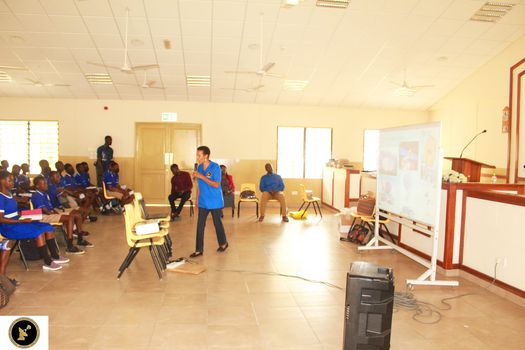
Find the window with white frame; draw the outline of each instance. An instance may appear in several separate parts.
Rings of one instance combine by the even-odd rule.
[[[318,179],[322,178],[323,167],[332,156],[332,128],[326,128],[285,127],[278,127],[278,136],[277,169],[279,174],[284,178],[305,178]]]
[[[59,131],[58,121],[0,121],[0,159],[8,161],[10,165],[28,163],[30,166],[31,173],[38,173],[40,170],[38,162],[42,159],[48,160],[50,164],[54,164],[58,159]]]

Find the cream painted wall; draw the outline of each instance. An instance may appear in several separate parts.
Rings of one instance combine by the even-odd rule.
[[[488,130],[487,134],[483,135],[465,152],[464,156],[495,165],[498,168],[507,168],[507,134],[502,134],[502,110],[508,104],[509,94],[509,71],[510,67],[525,56],[525,35],[507,47],[507,48],[498,55],[477,70],[447,95],[435,104],[429,111],[432,120],[441,120],[443,127],[443,143],[445,155],[452,156],[458,156],[462,148],[474,134],[484,129]],[[450,162],[445,162],[445,166],[450,166]]]
[[[58,120],[60,125],[60,156],[89,156],[89,149],[93,150],[102,143],[104,135],[109,134],[113,136],[116,157],[133,157],[135,144],[135,122],[159,122],[161,112],[177,112],[179,122],[202,123],[203,142],[212,149],[212,157],[226,159],[276,159],[276,146],[277,126],[314,126],[334,128],[333,147],[333,155],[337,158],[347,158],[353,161],[362,161],[363,133],[364,128],[376,128],[426,122],[430,115],[424,111],[388,110],[377,109],[372,110],[307,106],[288,106],[151,101],[109,101],[89,100],[55,99],[0,98],[0,119],[37,119]],[[103,110],[104,105],[109,107],[108,111]]]

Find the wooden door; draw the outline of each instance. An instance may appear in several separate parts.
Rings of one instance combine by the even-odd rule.
[[[196,148],[201,144],[200,135],[200,125],[188,124],[172,125],[170,132],[171,145],[170,146],[170,161],[179,165],[179,169],[192,172],[196,161]]]
[[[172,175],[170,169],[171,164],[177,163],[182,170],[192,171],[197,147],[200,143],[201,133],[201,126],[196,124],[168,123],[137,123],[136,130],[135,190],[141,193],[148,204],[167,204],[167,198],[171,190],[170,180]]]
[[[148,203],[162,203],[166,202],[167,185],[166,181],[169,161],[169,129],[166,124],[148,123],[145,123],[136,125],[136,148],[135,171],[135,190],[141,193]]]

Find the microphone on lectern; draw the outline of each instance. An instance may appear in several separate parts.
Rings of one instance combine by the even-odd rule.
[[[475,135],[467,144],[462,150],[459,158],[462,158],[462,156],[465,150],[476,138],[482,134],[486,133],[487,131],[486,129],[482,131]]]

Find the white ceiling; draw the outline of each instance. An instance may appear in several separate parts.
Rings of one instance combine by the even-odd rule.
[[[129,99],[346,106],[426,109],[481,65],[525,33],[525,4],[520,0],[505,0],[519,4],[498,23],[473,22],[468,19],[486,0],[352,0],[346,10],[315,7],[315,0],[305,0],[293,8],[282,8],[282,0],[0,0],[0,65],[27,66],[31,71],[6,71],[14,78],[12,83],[0,83],[0,96],[18,96],[72,98]],[[259,13],[264,13],[264,62],[277,62],[271,73],[281,74],[289,79],[310,81],[304,91],[292,92],[283,90],[283,79],[266,77],[262,79],[263,91],[249,92],[228,90],[249,88],[258,84],[258,77],[223,73],[227,70],[255,70],[259,67],[258,49],[249,47],[259,42]],[[148,77],[166,89],[141,89],[143,73],[126,74],[116,70],[101,68],[85,63],[89,61],[121,66],[123,62],[125,7],[130,9],[130,41],[141,41],[142,45],[130,44],[129,59],[132,65],[158,63],[161,68],[148,71]],[[411,97],[395,97],[393,81],[402,82],[405,68],[409,84],[436,86],[421,90]],[[109,73],[116,85],[91,85],[85,80],[84,73]],[[211,75],[211,87],[186,87],[185,75]],[[27,85],[25,78],[40,80],[44,83],[67,83],[71,87],[42,87]],[[172,42],[172,50],[164,49],[163,42],[166,38]]]

